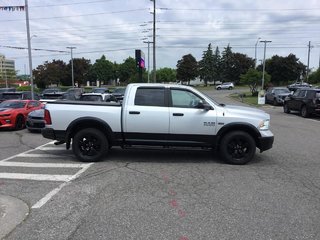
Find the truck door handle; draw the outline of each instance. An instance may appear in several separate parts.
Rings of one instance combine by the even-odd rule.
[[[129,111],[129,114],[134,114],[139,115],[141,113],[138,111]]]
[[[173,113],[173,116],[184,116],[184,114],[182,113]]]

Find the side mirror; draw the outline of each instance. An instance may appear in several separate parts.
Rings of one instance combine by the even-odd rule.
[[[196,108],[203,109],[207,111],[212,109],[211,104],[210,106],[207,102],[203,101],[199,101],[197,105],[196,104]]]

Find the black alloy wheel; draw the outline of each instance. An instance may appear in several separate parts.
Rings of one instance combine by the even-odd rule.
[[[23,129],[25,125],[25,121],[23,116],[22,115],[18,115],[16,118],[15,125],[15,130],[19,130]]]
[[[290,109],[287,103],[284,103],[283,107],[284,113],[288,113],[289,114],[290,113]]]
[[[300,112],[302,117],[306,118],[309,117],[310,114],[308,110],[306,105],[304,105],[301,107],[301,111]]]
[[[255,141],[252,136],[245,132],[241,131],[236,131],[228,133],[223,137],[223,138],[220,144],[220,153],[226,162],[231,164],[242,165],[247,163],[252,160],[256,150],[256,145]]]
[[[73,138],[72,143],[72,149],[77,158],[81,161],[86,162],[93,162],[100,161],[103,157],[103,156],[107,154],[109,147],[108,141],[106,136],[99,130],[94,128],[87,128],[81,130],[77,133],[75,135]]]

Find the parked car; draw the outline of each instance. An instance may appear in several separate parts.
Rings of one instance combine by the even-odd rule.
[[[118,101],[122,101],[123,100],[126,89],[125,87],[117,87],[119,88],[115,88],[112,93],[113,97],[114,95]]]
[[[109,93],[110,92],[108,88],[104,87],[100,87],[98,88],[94,88],[92,89],[92,93]]]
[[[26,125],[27,129],[31,132],[41,132],[41,129],[45,127],[44,113],[44,109],[40,109],[32,111],[28,114],[26,121]]]
[[[0,88],[0,93],[7,92],[14,92],[17,90],[14,88]]]
[[[231,82],[227,82],[220,84],[216,86],[216,89],[219,90],[226,89],[230,90],[234,88],[234,84]]]
[[[84,91],[82,88],[69,88],[66,92],[62,94],[61,99],[68,100],[79,100],[81,95],[85,92]]]
[[[305,87],[310,88],[312,87],[312,85],[305,82],[296,82],[287,86],[290,91],[295,91],[299,88],[307,88]]]
[[[1,103],[0,104],[0,129],[2,128],[17,129],[17,130],[22,129],[25,127],[25,123],[27,116],[30,112],[34,110],[40,109],[44,106],[43,105],[40,101],[32,100],[8,100]]]
[[[24,100],[31,100],[32,98],[31,91],[22,91],[20,92],[5,92],[1,94],[1,98],[0,102],[7,100],[17,99]],[[40,100],[40,95],[34,92],[34,100]]]
[[[277,105],[283,105],[284,99],[291,93],[288,88],[284,87],[271,87],[267,89],[265,96],[265,103],[270,103],[276,106]]]
[[[43,90],[41,94],[41,98],[42,97],[47,94],[54,94],[60,92],[62,92],[60,88],[47,88]]]
[[[108,102],[118,102],[118,101],[115,96],[114,96],[110,93],[86,93],[81,95],[79,100],[82,101],[91,101]]]
[[[299,111],[302,117],[309,117],[311,114],[320,113],[320,89],[304,88],[300,88],[296,90],[293,95],[289,95],[289,96],[285,98],[283,108],[285,113],[289,113],[292,111]]]

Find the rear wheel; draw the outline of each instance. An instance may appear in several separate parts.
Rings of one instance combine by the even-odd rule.
[[[284,111],[284,113],[290,113],[290,109],[287,103],[284,103],[283,107]]]
[[[218,87],[217,90],[221,90],[221,87]]]
[[[221,142],[220,147],[220,153],[221,155],[227,163],[240,165],[245,164],[252,160],[256,150],[256,144],[252,136],[245,132],[241,131],[235,131],[229,133],[224,136]]]
[[[109,146],[108,141],[106,137],[102,132],[97,129],[93,128],[87,128],[81,130],[73,137],[72,144],[72,149],[75,155],[80,161],[87,162],[93,162],[100,161],[104,155],[108,154]]]
[[[231,85],[228,89],[231,90],[232,90],[232,89]]]
[[[302,117],[306,118],[309,117],[310,114],[306,106],[307,105],[303,105],[300,112]]]
[[[15,125],[15,130],[20,130],[24,128],[25,124],[24,117],[22,115],[18,115],[16,118]]]

